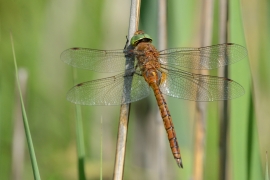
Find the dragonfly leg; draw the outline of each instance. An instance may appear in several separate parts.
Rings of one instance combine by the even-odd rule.
[[[126,43],[124,47],[124,49],[127,49],[129,41],[128,37],[126,35]]]

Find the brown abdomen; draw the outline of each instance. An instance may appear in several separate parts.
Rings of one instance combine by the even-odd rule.
[[[163,120],[165,129],[167,133],[170,146],[172,153],[179,167],[183,168],[181,156],[175,131],[171,116],[166,102],[158,86],[154,83],[152,83],[151,86],[154,92],[161,115],[161,116]]]

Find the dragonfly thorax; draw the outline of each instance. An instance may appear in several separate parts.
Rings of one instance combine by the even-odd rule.
[[[135,54],[138,61],[138,63],[139,67],[142,72],[146,71],[149,69],[156,69],[156,70],[160,68],[160,64],[158,60],[159,56],[159,52],[157,50],[151,43],[147,42],[140,42],[135,48]]]

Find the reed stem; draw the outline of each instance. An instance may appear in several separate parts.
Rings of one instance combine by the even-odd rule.
[[[228,107],[229,105],[228,101],[221,101],[220,104],[219,114],[220,116],[220,125],[219,154],[219,164],[220,162],[219,179],[222,180],[226,180],[227,164],[227,151],[228,147],[227,142],[228,134],[227,130],[229,126],[229,111]],[[228,1],[226,0],[220,0],[219,3],[219,43],[226,43],[228,38]],[[224,66],[224,67],[219,69],[219,76],[226,77],[228,77],[228,66]]]
[[[123,179],[124,169],[125,156],[126,148],[127,137],[128,127],[129,116],[130,108],[130,104],[122,104],[120,110],[120,115],[118,131],[115,160],[114,169],[113,179],[116,180],[121,180]],[[130,17],[129,26],[128,37],[129,41],[134,34],[136,30],[138,30],[139,23],[140,7],[141,1],[139,0],[131,0]],[[124,91],[122,92],[128,92],[130,91],[125,91],[125,88],[132,88],[127,84],[131,84],[125,81],[124,84]],[[123,93],[123,102],[125,102],[125,99],[128,98],[129,94],[127,94]]]

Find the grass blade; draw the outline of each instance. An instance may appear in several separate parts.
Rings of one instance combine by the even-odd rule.
[[[77,105],[75,106],[76,110],[76,141],[78,161],[78,176],[79,180],[84,180],[86,179],[85,172],[85,168],[84,164],[85,156],[84,137],[83,132],[82,118],[81,107],[80,105]],[[77,77],[77,71],[75,68],[73,71],[73,76],[74,82],[76,81]]]
[[[239,71],[239,67],[235,65],[231,67],[231,78],[241,83],[245,90],[246,95],[236,100],[230,102],[231,106],[230,125],[230,158],[228,167],[231,172],[229,179],[246,180],[250,179],[251,180],[263,179],[263,171],[261,165],[259,154],[260,154],[259,147],[260,147],[257,124],[257,116],[254,102],[256,98],[255,89],[253,85],[252,79],[252,74],[250,70],[253,64],[246,63],[241,64],[241,71]],[[229,5],[230,7],[229,15],[230,19],[230,38],[231,42],[242,44],[245,44],[244,31],[242,22],[242,16],[241,5],[240,1],[230,1]]]
[[[32,166],[33,173],[34,177],[35,180],[41,180],[40,175],[36,158],[34,148],[32,141],[31,135],[29,127],[26,113],[22,96],[19,80],[17,64],[16,59],[14,46],[12,34],[10,31],[11,44],[12,44],[13,59],[14,61],[15,71],[18,87],[20,97],[22,112],[24,128],[26,135],[27,142],[29,150]]]
[[[79,180],[84,180],[86,179],[85,172],[84,163],[85,157],[84,144],[83,129],[82,124],[81,109],[80,105],[76,105],[76,140],[77,144],[78,168],[78,172]]]
[[[265,180],[269,180],[268,166],[268,154],[266,151],[266,167],[265,176]]]
[[[256,113],[254,105],[254,96],[252,92],[254,92],[253,88],[252,88],[249,94],[249,109],[248,124],[247,139],[248,137],[247,148],[247,178],[248,180],[259,179],[263,179],[263,176],[262,172],[263,172],[260,160],[259,153],[259,144],[258,131],[256,117]]]
[[[20,99],[19,95],[19,91],[17,89],[16,94],[16,100],[14,108],[15,109],[14,114],[14,124],[12,146],[12,177],[11,179],[15,180],[19,180],[23,177],[23,173],[25,154],[25,142],[24,129],[23,120],[22,116]],[[28,76],[27,70],[23,68],[19,68],[18,72],[21,90],[24,99],[26,97],[26,93]]]
[[[100,137],[101,135],[100,140],[100,148],[101,146],[100,155],[100,180],[102,180],[102,173],[103,175],[102,170],[102,160],[103,162],[102,157],[102,149],[103,151],[102,142],[103,142],[102,139],[102,131],[103,133],[102,124],[102,116],[101,119],[101,129],[100,133],[101,131]]]

